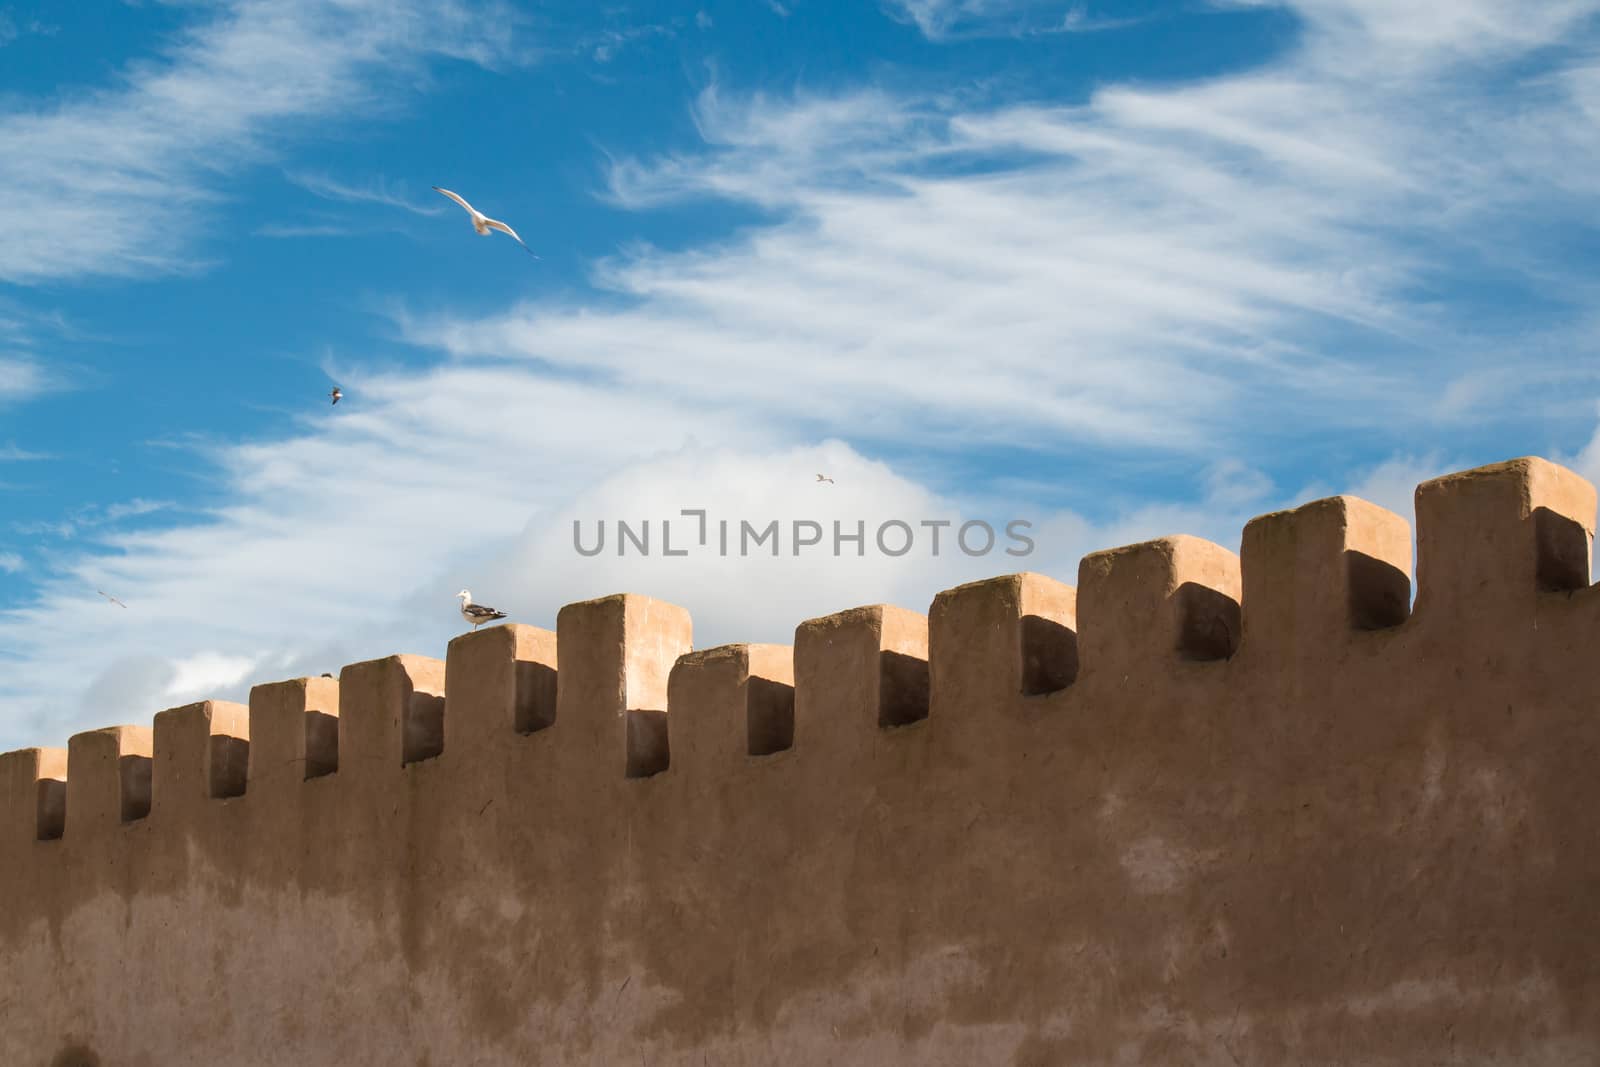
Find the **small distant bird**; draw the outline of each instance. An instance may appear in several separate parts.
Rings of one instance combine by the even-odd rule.
[[[817,483],[821,483],[825,482],[829,484],[834,484],[834,479],[823,474],[819,473],[816,476]]]
[[[342,392],[338,387],[334,387],[329,394],[332,405],[336,405],[343,396]]]
[[[331,678],[335,677],[330,673],[325,672],[321,674],[321,677],[326,678]]]
[[[505,613],[489,607],[472,602],[470,590],[463,589],[456,595],[461,601],[460,612],[464,619],[472,624],[474,630],[483,623],[490,622],[507,617]]]
[[[480,235],[488,236],[492,230],[497,230],[510,236],[530,254],[539,259],[509,225],[503,222],[487,217],[473,207],[459,195],[449,190],[435,186],[434,190],[453,200],[468,212],[475,230]]]
[[[106,599],[110,602],[126,609],[127,605],[118,599],[102,591],[97,589],[97,593]]]

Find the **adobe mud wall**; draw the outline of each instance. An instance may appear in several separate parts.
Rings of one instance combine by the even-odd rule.
[[[668,1064],[1592,1064],[1600,1061],[1600,595],[1588,584],[1595,490],[1570,472],[1533,459],[1428,482],[1418,490],[1419,594],[1411,612],[1409,525],[1375,505],[1340,497],[1252,521],[1241,554],[1183,536],[1088,556],[1073,587],[1025,573],[942,592],[926,615],[875,605],[800,624],[791,647],[692,648],[684,610],[632,594],[565,606],[552,632],[507,625],[456,638],[444,662],[402,655],[252,690],[249,708],[212,702],[161,712],[152,728],[119,727],[0,757],[0,1062],[7,1065]]]

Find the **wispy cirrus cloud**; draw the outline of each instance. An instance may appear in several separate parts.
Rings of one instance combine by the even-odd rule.
[[[1043,32],[1078,33],[1097,33],[1133,27],[1149,21],[1150,15],[1121,17],[1090,13],[1088,6],[1080,5],[1069,9],[1053,29],[1047,29]]]
[[[333,4],[312,0],[232,0],[196,8],[196,20],[157,57],[131,65],[115,86],[45,106],[13,97],[0,106],[0,183],[8,192],[0,207],[0,280],[25,283],[90,275],[123,275],[191,269],[202,252],[196,220],[214,211],[227,194],[220,177],[246,164],[271,157],[272,145],[303,123],[336,121],[394,109],[386,88],[420,74],[432,57],[450,57],[489,65],[511,61],[513,43],[504,28],[519,21],[508,7],[443,0],[351,0]]]
[[[784,222],[712,250],[622,257],[601,267],[596,278],[628,299],[625,310],[605,316],[536,304],[494,317],[413,322],[410,336],[460,356],[517,358],[716,403],[757,405],[792,424],[851,425],[853,438],[922,448],[984,440],[1059,449],[1074,444],[1192,450],[1247,447],[1262,428],[1311,419],[1324,430],[1426,422],[1441,426],[1538,407],[1586,420],[1586,401],[1554,387],[1600,388],[1589,321],[1590,272],[1514,235],[1533,209],[1581,225],[1581,204],[1553,192],[1533,157],[1553,162],[1565,148],[1536,127],[1566,121],[1571,101],[1551,98],[1542,112],[1484,94],[1468,123],[1382,106],[1382,94],[1318,68],[1282,68],[1170,92],[1108,88],[1085,107],[945,111],[937,101],[872,94],[792,101],[703,97],[697,117],[710,149],[700,156],[618,164],[610,191],[618,203],[642,207],[689,197],[739,199],[782,214]],[[1432,294],[1489,277],[1507,299],[1489,307],[1454,302]],[[1515,375],[1504,375],[1502,337],[1514,333],[1527,356]],[[1490,391],[1448,387],[1485,374],[1501,378]]]
[[[1446,4],[1395,4],[1385,0],[1208,0],[1214,8],[1277,8],[1291,11],[1306,24],[1302,56],[1314,60],[1336,55],[1354,71],[1381,67],[1405,75],[1414,72],[1418,65],[1502,58],[1557,43],[1592,17],[1596,11],[1590,0],[1550,0],[1535,3],[1524,0],[1454,0]]]
[[[23,401],[48,390],[53,386],[53,379],[40,363],[28,356],[0,354],[0,406]]]
[[[0,10],[0,48],[5,47],[23,38],[30,36],[53,36],[59,29],[54,25],[35,18],[19,21],[14,12],[8,8]]]
[[[1014,18],[1019,9],[1025,9],[1029,6],[1026,0],[887,0],[886,9],[907,21],[915,24],[924,35],[936,40],[945,37],[954,29],[964,24],[989,24],[997,18]]]
[[[380,177],[364,184],[353,184],[341,181],[325,174],[309,172],[290,172],[285,175],[291,183],[323,199],[349,203],[367,203],[398,208],[418,215],[433,216],[444,212],[445,206],[425,203]]]
[[[669,39],[676,36],[681,19],[675,19],[669,22],[618,26],[601,31],[594,40],[586,40],[582,45],[596,63],[605,64],[612,62],[623,52],[653,39]]]
[[[258,227],[252,232],[257,236],[270,238],[287,239],[351,236],[363,232],[360,228],[337,224],[321,224],[317,223],[293,224],[268,223]]]
[[[42,394],[66,388],[68,383],[60,365],[50,366],[40,355],[41,346],[48,340],[75,340],[80,332],[57,312],[41,312],[22,307],[0,296],[0,409],[23,402]],[[5,450],[0,448],[0,459],[5,458]]]
[[[1552,227],[1585,231],[1600,189],[1597,146],[1594,3],[1554,5],[1521,22],[1502,4],[1465,4],[1455,15],[1396,13],[1391,26],[1377,5],[1315,0],[1303,48],[1257,71],[1157,91],[1110,85],[1081,107],[1012,106],[987,109],[874,92],[787,102],[706,94],[697,115],[710,149],[700,156],[621,162],[612,173],[616,201],[641,206],[690,197],[744,200],[787,215],[785,224],[707,255],[645,257],[619,264],[602,277],[633,300],[642,335],[670,339],[669,323],[718,322],[717,337],[686,342],[696,352],[618,366],[618,374],[651,377],[657,367],[703,367],[785,336],[807,342],[777,388],[796,408],[837,405],[893,434],[924,424],[911,407],[969,426],[978,418],[1015,435],[1172,444],[1246,434],[1260,421],[1229,418],[1264,402],[1347,427],[1378,421],[1447,424],[1544,405],[1570,419],[1587,417],[1585,390],[1600,389],[1591,312],[1596,292],[1590,265],[1539,236]],[[520,353],[560,363],[581,358],[566,329],[601,332],[608,351],[627,352],[625,316],[575,322],[537,308],[435,335],[458,353]],[[710,372],[704,387],[750,398],[764,386],[743,375]],[[862,401],[861,385],[894,381],[908,418],[896,419],[894,399]],[[1510,337],[1528,357],[1509,375],[1502,347]],[[1453,289],[1494,288],[1495,301],[1453,300]],[[1372,77],[1391,50],[1405,62]]]
[[[943,41],[967,37],[1035,35],[1057,33],[1095,33],[1127,28],[1149,21],[1154,15],[1125,2],[1114,5],[1079,3],[1071,4],[1048,0],[889,0],[885,8],[900,20],[913,24],[930,40]]]
[[[34,536],[44,535],[62,539],[72,539],[80,534],[115,527],[123,521],[173,509],[175,505],[172,501],[136,499],[104,505],[86,505],[74,509],[65,517],[59,520],[39,520],[11,523],[11,529],[17,533]],[[109,533],[101,540],[108,540],[116,535]]]

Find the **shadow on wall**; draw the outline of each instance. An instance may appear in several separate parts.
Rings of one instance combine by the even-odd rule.
[[[119,771],[121,782],[121,820],[126,823],[147,817],[151,809],[153,761],[151,757],[140,755],[124,755],[119,758]]]
[[[1079,664],[1075,631],[1054,620],[1035,615],[1026,615],[1021,619],[1022,669],[1022,693],[1028,696],[1045,695],[1065,688],[1077,679]]]
[[[1346,549],[1344,554],[1347,563],[1349,607],[1353,626],[1363,630],[1377,630],[1399,625],[1408,618],[1411,604],[1411,586],[1409,574],[1388,562],[1352,549]]]
[[[927,659],[887,650],[880,653],[880,691],[879,726],[884,728],[909,725],[923,720],[928,716],[930,679]]]
[[[80,1045],[72,1045],[65,1048],[55,1056],[49,1067],[101,1067],[102,1061],[92,1050]]]
[[[1241,610],[1238,601],[1224,593],[1190,580],[1178,586],[1175,595],[1183,622],[1178,639],[1178,652],[1186,659],[1208,661],[1230,658],[1237,649],[1241,630]]]
[[[1590,536],[1584,526],[1570,518],[1543,507],[1537,507],[1533,513],[1537,551],[1537,577],[1542,589],[1553,591],[1572,591],[1584,588],[1589,584]]]

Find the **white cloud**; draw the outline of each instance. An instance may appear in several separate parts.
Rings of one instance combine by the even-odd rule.
[[[890,0],[885,7],[917,26],[924,35],[935,40],[947,37],[957,28],[974,24],[988,25],[997,20],[1009,22],[1034,5],[1027,0]]]
[[[193,656],[180,659],[172,664],[173,672],[162,694],[162,699],[175,706],[204,699],[214,699],[210,694],[229,689],[246,681],[249,674],[258,664],[258,659],[247,656],[231,656],[204,652]]]
[[[69,558],[40,591],[53,610],[27,605],[0,616],[0,645],[22,659],[0,678],[0,702],[13,718],[1,729],[16,736],[146,716],[163,706],[177,679],[175,663],[249,660],[263,671],[336,670],[340,663],[406,649],[438,653],[456,625],[451,594],[467,584],[489,597],[484,559],[518,539],[527,524],[631,462],[683,446],[687,426],[734,447],[769,440],[763,430],[739,419],[707,416],[668,402],[624,396],[589,386],[545,381],[509,368],[458,369],[425,375],[343,373],[345,392],[361,404],[288,440],[228,448],[218,458],[234,500],[198,521],[162,529],[96,531],[101,550]],[[17,722],[22,707],[56,707],[51,726]],[[628,435],[593,436],[601,417],[631,428]],[[97,587],[124,599],[129,610],[102,611]],[[499,605],[533,611],[515,600]]]
[[[1570,461],[1573,470],[1580,474],[1596,485],[1600,487],[1600,429],[1597,429],[1594,435],[1574,459]]]
[[[1265,4],[1252,1],[1239,6],[1277,6],[1288,8],[1307,21],[1312,53],[1319,56],[1336,56],[1343,63],[1361,56],[1361,71],[1405,69],[1418,65],[1509,55],[1557,42],[1596,11],[1590,0],[1458,0],[1437,4],[1396,4],[1386,0],[1288,0]]]
[[[582,42],[580,47],[588,52],[595,63],[604,64],[611,62],[626,49],[645,44],[656,39],[669,39],[677,36],[678,19],[669,23],[629,25],[604,29]]]
[[[50,377],[36,361],[26,356],[0,354],[0,406],[25,400],[47,390],[51,383]]]
[[[0,551],[0,571],[9,574],[19,573],[24,567],[24,561],[20,554],[10,551]]]
[[[40,355],[41,340],[45,338],[75,340],[82,336],[59,312],[44,312],[22,307],[0,294],[0,409],[29,400],[41,394],[67,387],[67,376],[59,362],[48,367]],[[6,449],[0,448],[0,459],[30,457],[8,454]]]
[[[26,36],[54,36],[58,31],[58,27],[35,19],[19,23],[11,10],[0,10],[0,48],[3,48]]]
[[[287,224],[269,223],[258,227],[253,231],[255,235],[270,238],[288,239],[345,236],[349,236],[361,231],[354,228],[335,224]]]
[[[1539,207],[1565,211],[1526,158],[1489,162],[1540,147],[1529,131],[1568,114],[1568,100],[1491,102],[1465,127],[1426,85],[1408,110],[1410,83],[1378,90],[1311,67],[1286,67],[1173,90],[1105,89],[1085,107],[952,110],[948,102],[869,93],[785,102],[707,92],[697,112],[707,154],[617,163],[610,192],[618,204],[642,208],[685,197],[741,199],[781,214],[784,220],[714,248],[675,255],[644,252],[602,266],[597,279],[628,299],[624,311],[608,314],[535,304],[496,317],[411,323],[411,336],[461,356],[511,357],[609,377],[624,386],[760,407],[796,425],[815,419],[862,439],[925,444],[977,438],[1058,448],[1070,443],[1238,452],[1262,430],[1301,421],[1322,429],[1411,421],[1451,427],[1531,409],[1577,418],[1576,402],[1552,410],[1550,383],[1600,390],[1595,334],[1582,320],[1590,286],[1584,269],[1510,240],[1484,241]],[[1502,275],[1510,295],[1570,304],[1567,319],[1540,314],[1545,337],[1513,375],[1504,373],[1503,324],[1472,322],[1461,304],[1413,299],[1470,266]],[[1438,391],[1439,380],[1496,375],[1495,388]],[[1271,397],[1267,418],[1236,419]]]
[[[1118,17],[1091,14],[1086,6],[1081,5],[1071,8],[1051,32],[1074,33],[1095,33],[1127,28],[1149,21],[1148,17]]]
[[[1069,4],[1059,0],[890,0],[885,6],[892,16],[915,25],[928,39],[937,41],[976,36],[1018,36],[1030,34],[1103,32],[1132,26],[1148,20],[1149,16],[1117,14],[1117,5],[1098,5],[1093,9],[1086,3]]]
[[[881,463],[866,459],[840,441],[756,451],[691,446],[633,464],[577,495],[527,531],[486,572],[495,588],[507,590],[513,603],[549,606],[592,597],[601,589],[634,588],[693,607],[697,620],[697,646],[740,640],[789,641],[797,622],[861,603],[887,601],[922,610],[935,590],[986,575],[1022,569],[1024,563],[1004,550],[1022,550],[1022,542],[1006,537],[1005,526],[1016,514],[974,514]],[[956,535],[966,519],[986,521],[995,532],[992,548],[981,557],[962,553]],[[615,522],[621,519],[637,534],[649,519],[651,556],[640,556],[631,541],[624,546]],[[663,556],[663,522],[670,523],[671,546],[688,554],[674,559]],[[585,549],[603,548],[600,554],[586,559],[574,551],[574,520]],[[982,528],[971,528],[966,546],[975,553],[986,546]],[[706,510],[703,546],[699,517],[682,515],[685,508]],[[816,471],[827,471],[834,483],[817,483]]]
[[[103,505],[91,504],[74,508],[62,519],[11,523],[13,531],[27,535],[48,535],[63,539],[71,539],[82,533],[115,527],[122,521],[172,509],[175,505],[170,501],[155,501],[136,498],[129,501]],[[29,454],[26,459],[46,458]]]
[[[1388,509],[1404,518],[1415,526],[1414,500],[1416,487],[1421,483],[1462,468],[1466,464],[1448,462],[1436,453],[1421,456],[1411,455],[1399,455],[1391,457],[1365,473],[1347,492]]]
[[[1237,459],[1231,458],[1216,462],[1206,473],[1206,501],[1219,507],[1232,508],[1254,505],[1270,498],[1274,488],[1271,478],[1263,472],[1252,468]]]
[[[99,521],[108,522],[116,522],[126,518],[142,516],[169,509],[174,506],[171,501],[149,500],[141,498],[135,498],[127,502],[111,504],[102,509]]]
[[[443,213],[446,206],[419,203],[381,177],[363,185],[353,185],[323,174],[308,172],[292,172],[285,175],[290,182],[323,199],[352,203],[369,203],[398,208],[418,215],[431,216]]]
[[[514,43],[501,32],[512,15],[456,0],[236,0],[206,7],[207,19],[194,24],[158,58],[129,67],[117,86],[46,106],[13,98],[0,107],[0,183],[8,192],[0,206],[0,279],[26,283],[91,274],[126,274],[191,269],[205,252],[196,237],[207,229],[196,225],[224,199],[222,176],[249,162],[261,160],[293,124],[379,113],[394,106],[385,88],[414,81],[429,57],[446,56],[488,64],[508,59]]]
[[[0,642],[18,658],[0,678],[0,748],[118,721],[143,721],[162,708],[201,698],[242,699],[253,682],[338,669],[344,663],[401,651],[438,655],[460,627],[452,594],[463,585],[524,622],[551,627],[560,604],[622,590],[645,592],[691,608],[698,647],[735,640],[788,641],[800,620],[881,600],[923,610],[937,589],[997,573],[1036,568],[1072,579],[1079,556],[1098,546],[1184,530],[1237,542],[1238,508],[1168,506],[1135,511],[1102,528],[1068,513],[977,511],[835,441],[799,445],[755,418],[537,377],[515,368],[460,366],[425,375],[346,376],[361,410],[285,441],[229,448],[220,457],[236,497],[200,524],[100,535],[105,554],[85,555],[41,582],[38,599],[0,616]],[[866,529],[865,557],[815,548],[792,554],[796,519],[820,522],[830,549],[834,521]],[[1001,534],[988,556],[968,557],[954,544],[955,529],[968,518],[985,519]],[[615,520],[652,521],[651,556],[616,556]],[[780,554],[739,554],[740,519],[759,529],[779,521]],[[913,527],[915,550],[896,559],[874,547],[877,530],[893,518]],[[1003,525],[1015,517],[1031,521],[1035,554],[1009,557]],[[573,548],[573,519],[581,519],[587,546],[600,519],[608,523],[607,551],[586,559]],[[709,544],[701,550],[685,507],[708,510]],[[694,548],[689,557],[662,556],[661,520],[674,521],[673,546]],[[713,552],[720,518],[733,522],[730,554]],[[925,522],[948,521],[937,557]],[[129,605],[109,610],[94,590],[104,588]],[[630,428],[628,433],[593,433],[601,419]],[[488,409],[506,414],[488,424],[475,417]],[[47,716],[26,717],[22,708],[51,708]],[[897,550],[901,532],[889,530],[885,542]],[[819,469],[836,480],[819,486]]]

